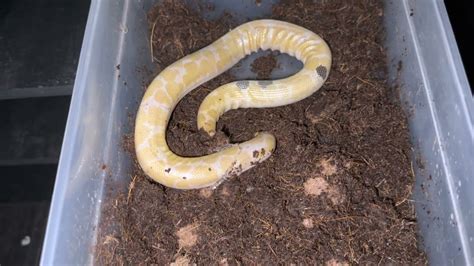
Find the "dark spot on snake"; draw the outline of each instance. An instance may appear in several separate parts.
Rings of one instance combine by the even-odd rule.
[[[181,178],[185,180],[188,178],[184,176]]]
[[[165,172],[170,173],[171,169],[172,168],[167,168],[169,169],[165,169]]]
[[[317,74],[323,79],[325,79],[327,76],[327,68],[325,66],[321,65],[317,67],[316,70]]]
[[[256,158],[258,158],[259,154],[259,151],[254,151],[253,153],[253,157]]]
[[[247,89],[249,86],[249,81],[247,80],[243,80],[241,81],[237,81],[236,84],[237,87],[243,90],[243,89]]]
[[[257,82],[259,86],[260,86],[264,89],[268,86],[272,84],[274,82],[271,80],[260,80]]]
[[[264,148],[262,148],[260,152],[262,156],[264,156],[266,152]]]
[[[210,171],[212,171],[212,169],[210,168],[207,169]]]

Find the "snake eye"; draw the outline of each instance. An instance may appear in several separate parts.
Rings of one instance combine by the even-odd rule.
[[[316,70],[317,74],[323,79],[325,79],[327,75],[327,68],[325,66],[321,65],[317,67]]]

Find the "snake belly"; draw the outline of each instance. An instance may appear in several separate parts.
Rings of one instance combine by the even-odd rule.
[[[297,102],[311,95],[321,87],[327,78],[330,70],[332,57],[329,47],[320,36],[302,27],[286,22],[274,20],[255,20],[241,25],[230,31],[210,45],[198,51],[184,57],[169,66],[156,76],[145,92],[137,114],[135,128],[135,146],[138,162],[145,173],[153,180],[166,186],[179,189],[192,189],[215,186],[230,175],[238,175],[268,158],[274,151],[276,144],[274,136],[266,132],[257,133],[253,139],[227,147],[218,152],[200,157],[181,157],[172,152],[166,142],[166,130],[172,111],[180,100],[189,92],[200,85],[226,71],[247,55],[258,50],[277,50],[295,57],[303,63],[303,68],[292,76],[277,80],[242,80],[223,85],[211,92],[204,100],[199,108],[197,120],[198,126],[211,136],[215,134],[217,120],[225,112],[231,109],[276,107]]]

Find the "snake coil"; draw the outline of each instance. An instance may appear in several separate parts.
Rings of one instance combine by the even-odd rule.
[[[181,157],[172,152],[167,145],[165,133],[172,111],[180,100],[193,89],[227,70],[247,55],[260,49],[278,50],[293,56],[303,62],[303,68],[295,74],[285,79],[256,81],[252,80],[243,80],[223,85],[211,92],[204,100],[199,108],[197,120],[198,126],[212,136],[215,134],[216,122],[223,113],[231,109],[244,108],[258,108],[275,107],[294,103],[308,97],[319,89],[327,79],[330,69],[332,59],[330,49],[324,40],[316,34],[302,27],[285,22],[273,20],[256,20],[241,25],[226,34],[205,48],[186,56],[167,67],[152,81],[142,99],[136,119],[135,134],[135,148],[139,164],[147,175],[157,182],[169,187],[180,189],[190,189],[206,187],[215,185],[231,175],[237,175],[253,167],[266,159],[273,153],[276,143],[274,136],[265,132],[260,132],[251,140],[228,147],[216,153],[200,157]]]

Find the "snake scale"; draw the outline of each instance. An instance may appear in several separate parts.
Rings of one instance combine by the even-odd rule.
[[[228,83],[212,91],[201,104],[197,118],[198,128],[202,129],[212,137],[215,133],[217,120],[226,111],[239,108],[264,108],[281,106],[294,103],[308,97],[319,89],[327,79],[331,65],[331,52],[326,42],[318,35],[302,27],[286,22],[274,20],[255,20],[241,25],[230,31],[208,46],[198,51],[184,57],[170,65],[157,75],[148,87],[141,101],[136,119],[135,130],[135,147],[138,161],[144,172],[155,181],[169,187],[180,189],[192,189],[218,185],[223,180],[232,175],[238,175],[268,158],[274,151],[276,144],[274,136],[266,132],[257,133],[254,138],[245,142],[231,145],[218,152],[200,157],[181,157],[172,152],[166,142],[166,130],[172,112],[179,101],[190,91],[227,70],[247,55],[258,50],[277,50],[295,57],[303,63],[303,68],[292,76],[277,80],[244,80]]]

